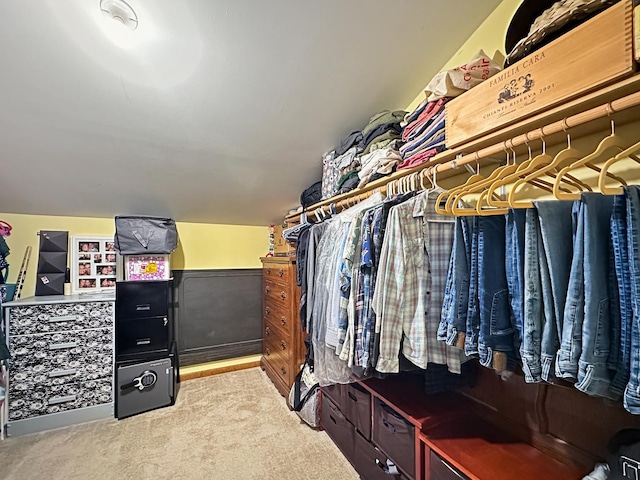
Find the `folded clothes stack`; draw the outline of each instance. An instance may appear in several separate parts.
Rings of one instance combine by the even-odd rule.
[[[406,123],[402,133],[402,139],[405,143],[400,149],[403,161],[398,167],[399,170],[413,167],[422,164],[437,154],[445,150],[445,105],[450,98],[444,97],[434,101],[425,101],[413,112],[407,116]]]
[[[393,111],[383,110],[372,117],[362,131],[352,131],[341,140],[333,151],[323,155],[322,199],[327,199],[337,194],[346,193],[356,188],[360,188],[370,181],[389,174],[395,171],[395,166],[402,161],[398,149],[401,144],[402,121],[407,113],[403,110]]]

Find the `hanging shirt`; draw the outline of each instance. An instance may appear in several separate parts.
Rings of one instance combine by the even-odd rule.
[[[442,300],[453,236],[453,222],[437,215],[435,211],[435,202],[439,192],[425,192],[391,209],[382,248],[377,281],[373,302],[373,307],[377,315],[376,331],[380,331],[380,347],[376,370],[382,373],[397,373],[399,369],[399,356],[401,342],[404,356],[420,368],[426,369],[429,362],[447,365],[452,372],[460,373],[464,354],[459,350],[437,341],[437,329],[439,324]]]

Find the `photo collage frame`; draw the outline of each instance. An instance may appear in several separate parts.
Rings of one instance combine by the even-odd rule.
[[[72,238],[71,253],[72,260],[71,277],[72,293],[79,293],[109,289],[115,289],[117,272],[118,258],[113,237],[85,236],[74,236]]]

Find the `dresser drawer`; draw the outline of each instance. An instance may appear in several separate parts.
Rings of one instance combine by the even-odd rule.
[[[293,323],[297,318],[295,320],[289,311],[282,306],[276,304],[275,306],[271,301],[266,301],[263,303],[264,307],[263,316],[264,324],[281,331],[284,336],[290,337],[294,326]]]
[[[87,302],[85,303],[67,303],[36,305],[16,307],[9,308],[9,336],[36,334],[70,330],[81,330],[91,328],[109,327],[113,325],[114,313],[114,302]]]
[[[287,343],[292,343],[292,338],[291,334],[287,331],[282,329],[279,323],[272,322],[266,319],[263,323],[263,329],[262,336],[263,340],[279,341],[283,341]]]
[[[288,338],[284,338],[276,333],[272,333],[263,339],[263,352],[266,357],[272,356],[282,356],[287,362],[289,358],[293,358],[292,344]]]
[[[60,385],[85,380],[95,380],[101,378],[113,376],[113,355],[109,354],[100,354],[60,363],[53,365],[48,362],[37,364],[29,364],[30,362],[14,365],[9,371],[9,395],[18,394],[39,385]]]
[[[65,369],[72,368],[76,365],[95,364],[101,356],[111,357],[113,353],[113,335],[111,327],[97,330],[87,330],[76,332],[65,332],[28,336],[14,336],[9,338],[9,348],[12,355],[10,375],[17,373],[29,367],[44,366],[44,373],[56,369]]]
[[[279,284],[267,279],[263,280],[263,298],[277,305],[282,305],[288,308],[291,303],[291,299],[292,295],[288,286]]]
[[[282,351],[281,346],[274,342],[267,340],[263,340],[263,359],[270,364],[271,367],[287,386],[291,385],[293,376],[298,372],[291,372],[290,364],[289,360]]]
[[[113,379],[110,377],[96,380],[88,380],[60,385],[40,385],[15,395],[9,395],[9,420],[19,420],[44,415],[57,413],[111,402],[113,395]]]
[[[288,264],[280,264],[272,263],[274,264],[265,263],[263,269],[263,277],[265,280],[268,279],[279,283],[283,285],[288,285],[295,280],[292,274],[292,267]]]

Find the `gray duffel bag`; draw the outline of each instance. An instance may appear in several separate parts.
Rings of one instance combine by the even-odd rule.
[[[115,223],[116,228],[115,239],[115,247],[118,252],[123,255],[154,254],[169,254],[177,247],[178,241],[178,237],[175,220],[168,218],[145,216],[115,216]]]

